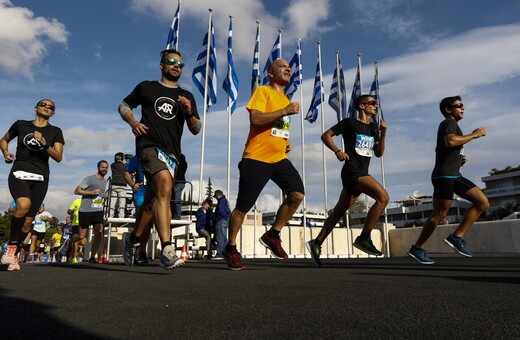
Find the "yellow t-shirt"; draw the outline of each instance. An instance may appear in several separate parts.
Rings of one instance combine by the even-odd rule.
[[[71,225],[74,226],[79,226],[79,217],[78,219],[79,210],[81,203],[81,198],[78,198],[74,200],[69,208],[69,210],[73,210],[74,211],[71,217],[72,218]]]
[[[290,120],[290,116],[286,116],[271,126],[266,126],[258,128],[251,126],[243,154],[243,158],[247,158],[268,163],[275,163],[287,158],[286,152],[287,140],[289,130]],[[274,90],[268,86],[260,86],[254,92],[246,107],[249,110],[256,110],[265,113],[273,112],[281,109],[290,104],[289,100],[284,94]]]
[[[54,247],[59,247],[61,246],[61,242],[62,234],[60,234],[56,232],[52,236],[52,240],[54,240]]]

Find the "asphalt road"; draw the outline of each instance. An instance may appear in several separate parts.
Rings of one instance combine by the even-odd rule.
[[[160,268],[157,261],[146,266],[130,267],[119,264],[92,265],[34,264],[23,265],[20,272],[0,271],[0,295],[1,339],[33,338],[38,339],[248,339],[325,339],[520,339],[520,257],[472,258],[437,258],[434,266],[423,266],[408,258],[375,259],[325,259],[323,268],[316,267],[310,259],[272,260],[244,260],[248,270],[236,272],[227,269],[223,262],[192,260],[183,267],[169,271]]]

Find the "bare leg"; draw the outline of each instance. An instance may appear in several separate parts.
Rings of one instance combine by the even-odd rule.
[[[90,258],[92,259],[96,256],[94,255],[99,252],[99,248],[102,240],[103,234],[103,225],[101,224],[97,224],[93,225],[93,235],[94,235],[91,246],[91,254]],[[98,256],[99,260],[102,257]]]
[[[240,230],[247,212],[243,212],[235,208],[232,212],[230,216],[229,226],[228,243],[229,244],[233,246],[236,245],[236,238],[239,231]]]
[[[279,208],[274,222],[272,228],[273,229],[279,231],[283,228],[293,215],[299,206],[304,197],[304,194],[297,192],[289,192],[282,204]]]
[[[152,186],[155,195],[152,208],[155,225],[160,239],[162,243],[169,242],[170,238],[171,211],[169,206],[171,197],[173,181],[171,176],[168,170],[162,170],[153,175]]]
[[[457,228],[453,234],[454,236],[459,237],[463,237],[466,233],[482,214],[486,210],[489,208],[489,202],[487,198],[480,188],[474,187],[465,193],[464,198],[472,202],[472,206],[467,210],[463,217],[462,221]]]
[[[378,221],[389,201],[389,197],[386,191],[373,177],[369,176],[364,176],[359,178],[358,184],[356,185],[356,189],[366,194],[375,200],[375,202],[369,210],[367,216],[362,232],[366,234],[370,234],[375,225]]]
[[[323,243],[333,229],[336,224],[344,215],[349,208],[356,202],[357,196],[355,196],[344,189],[343,189],[340,194],[338,201],[331,214],[327,218],[324,223],[323,227],[320,232],[316,238],[319,242]]]
[[[136,223],[135,234],[139,239],[143,233],[148,229],[148,233],[153,220],[153,201],[155,194],[152,187],[148,186],[145,192],[144,199],[142,204],[137,211],[136,216]]]
[[[433,198],[433,209],[432,214],[425,223],[423,227],[422,231],[418,239],[414,245],[418,248],[424,248],[425,244],[435,230],[437,226],[446,216],[453,200],[447,200],[437,199]]]

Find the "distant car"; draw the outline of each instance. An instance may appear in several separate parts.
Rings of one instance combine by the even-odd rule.
[[[516,219],[520,218],[520,212],[513,212],[513,213],[502,219],[505,220],[509,220]]]

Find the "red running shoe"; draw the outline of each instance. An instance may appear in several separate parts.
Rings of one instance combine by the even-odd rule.
[[[246,269],[246,267],[242,262],[240,253],[236,251],[232,253],[229,253],[224,250],[222,253],[227,262],[229,268],[236,271]]]
[[[277,258],[280,259],[288,259],[288,255],[287,254],[284,250],[281,245],[281,240],[278,238],[273,238],[269,236],[267,232],[262,235],[262,236],[259,240],[261,244],[271,251],[272,255]]]

